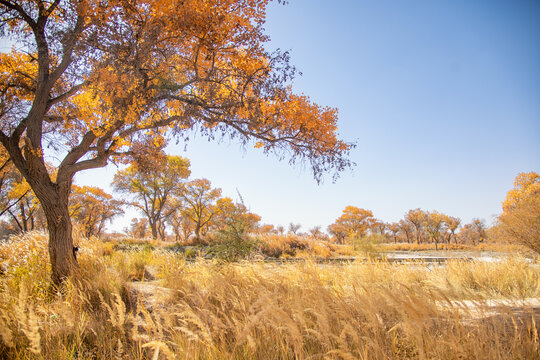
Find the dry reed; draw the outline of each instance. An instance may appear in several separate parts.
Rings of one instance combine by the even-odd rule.
[[[355,263],[347,265],[322,265],[311,262],[283,265],[249,262],[226,264],[215,261],[186,262],[178,256],[164,252],[113,252],[98,241],[81,242],[80,271],[68,282],[62,294],[51,294],[45,284],[48,271],[45,257],[31,246],[43,235],[33,234],[13,240],[10,250],[0,246],[0,256],[7,262],[6,254],[28,245],[28,255],[23,259],[11,259],[0,279],[0,358],[15,359],[343,359],[533,359],[539,356],[538,313],[526,306],[503,305],[494,314],[483,301],[490,298],[515,299],[540,297],[540,278],[537,266],[518,258],[497,263],[451,262],[444,266],[433,268],[420,264],[411,266],[385,263]],[[143,278],[142,282],[149,291],[142,294],[130,280],[131,273],[142,267],[154,270],[159,279],[149,282]],[[464,303],[465,298],[475,300],[474,309]]]

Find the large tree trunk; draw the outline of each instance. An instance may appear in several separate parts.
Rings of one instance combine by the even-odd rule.
[[[152,239],[155,240],[157,239],[158,235],[158,231],[156,222],[153,220],[149,222],[151,230],[152,235]]]
[[[59,284],[72,273],[73,268],[78,267],[77,263],[75,251],[73,244],[72,231],[72,226],[67,207],[60,204],[52,212],[54,216],[48,216],[46,211],[49,234],[49,252],[52,270],[52,280],[54,284]]]
[[[49,235],[49,241],[48,246],[52,273],[51,277],[54,284],[59,285],[78,267],[75,249],[73,245],[72,226],[68,206],[68,202],[71,185],[70,183],[61,185],[51,184],[53,186],[39,186],[34,190],[40,201],[46,218]]]

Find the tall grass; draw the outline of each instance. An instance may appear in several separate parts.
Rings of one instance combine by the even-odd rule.
[[[539,355],[538,314],[523,306],[516,313],[510,306],[502,307],[495,316],[482,301],[493,297],[515,299],[540,296],[540,277],[538,268],[519,258],[498,263],[452,262],[445,266],[432,268],[422,265],[409,266],[385,263],[355,263],[347,265],[321,265],[311,262],[283,265],[244,262],[232,263],[201,260],[187,264],[181,257],[165,252],[116,252],[96,241],[80,241],[80,271],[71,278],[61,294],[51,294],[47,284],[48,269],[43,250],[33,250],[32,244],[46,241],[41,233],[15,239],[8,247],[0,246],[0,255],[7,266],[0,280],[0,358],[13,359],[368,359],[534,359]],[[132,283],[132,273],[142,268],[155,272],[158,280]],[[19,247],[30,251],[19,259],[6,256]],[[476,300],[475,315],[462,302],[465,298]],[[147,292],[136,292],[140,285],[146,286]]]

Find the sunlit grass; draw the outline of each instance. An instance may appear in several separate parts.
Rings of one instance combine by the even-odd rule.
[[[52,295],[48,283],[48,269],[44,234],[28,234],[0,248],[0,256],[6,268],[0,279],[0,358],[25,359],[174,359],[296,359],[319,358],[342,359],[437,359],[480,358],[484,359],[535,358],[539,352],[538,320],[528,307],[520,307],[520,313],[512,312],[510,306],[502,306],[495,317],[482,301],[486,299],[519,299],[540,297],[540,274],[537,266],[517,257],[495,263],[453,261],[439,267],[358,261],[347,265],[319,264],[310,261],[281,265],[258,262],[225,263],[219,260],[186,262],[182,256],[159,249],[151,251],[115,251],[106,243],[95,240],[80,240],[79,271],[67,284],[62,293]],[[463,305],[463,300],[475,300],[474,312]],[[139,274],[149,270],[158,278],[152,281]]]

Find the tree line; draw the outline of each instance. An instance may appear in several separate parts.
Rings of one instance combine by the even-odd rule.
[[[288,228],[260,223],[262,217],[250,211],[242,202],[223,195],[221,189],[213,187],[208,179],[190,179],[190,161],[180,156],[168,155],[161,150],[134,157],[128,165],[116,173],[112,184],[114,189],[121,197],[109,194],[97,187],[73,186],[69,204],[70,215],[85,237],[103,235],[106,223],[123,214],[126,206],[138,209],[144,217],[132,219],[130,227],[123,231],[134,237],[167,240],[174,236],[174,241],[185,243],[208,243],[214,234],[228,227],[241,226],[243,233],[266,233],[302,235],[300,224],[290,223]],[[327,229],[326,235],[319,225],[309,230],[309,235],[320,240],[330,240],[338,244],[353,243],[371,234],[377,234],[383,241],[398,243],[434,244],[436,249],[440,243],[477,244],[485,242],[490,236],[496,240],[517,241],[533,249],[538,249],[540,178],[536,172],[518,174],[513,188],[508,193],[503,205],[503,211],[496,223],[489,229],[482,219],[473,219],[470,223],[462,224],[462,219],[436,211],[425,211],[419,208],[409,210],[400,221],[388,223],[376,218],[371,211],[353,206],[347,206],[342,213]],[[35,194],[14,166],[5,152],[0,151],[0,214],[5,219],[0,224],[0,233],[21,232],[45,228],[46,221]]]
[[[138,209],[145,217],[132,219],[131,227],[124,231],[135,237],[144,238],[148,235],[155,239],[167,240],[167,228],[173,233],[176,241],[205,242],[207,233],[217,231],[233,223],[242,223],[243,231],[252,231],[260,220],[259,216],[250,212],[242,202],[236,202],[230,197],[222,196],[222,189],[214,188],[209,180],[204,178],[188,180],[190,173],[190,163],[188,159],[179,156],[167,155],[160,150],[150,156],[134,158],[126,168],[117,172],[112,183],[114,190],[124,197],[114,196],[97,187],[73,185],[69,203],[70,216],[79,229],[82,235],[86,237],[102,235],[106,224],[124,213],[124,207],[132,207]],[[16,233],[46,228],[46,221],[38,200],[30,187],[14,166],[10,164],[4,152],[0,151],[3,161],[0,173],[0,211],[3,219],[0,223],[0,234]]]
[[[369,234],[377,234],[383,236],[386,241],[413,243],[419,244],[426,243],[434,243],[436,250],[439,243],[469,243],[476,244],[485,241],[487,237],[485,221],[475,218],[471,223],[461,226],[461,219],[436,211],[425,211],[419,208],[409,210],[402,219],[397,222],[387,223],[374,217],[372,211],[352,206],[347,206],[340,217],[328,227],[328,232],[333,235],[337,242],[342,244],[352,242]]]

